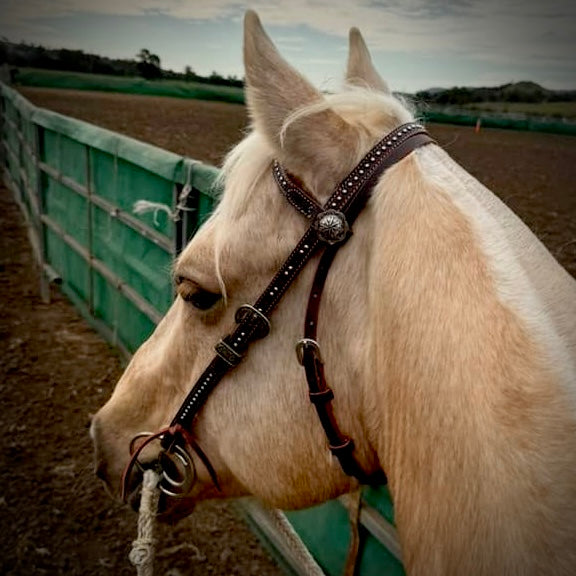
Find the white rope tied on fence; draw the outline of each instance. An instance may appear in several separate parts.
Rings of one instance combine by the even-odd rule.
[[[174,215],[169,205],[150,201],[146,200],[139,200],[134,203],[133,208],[133,212],[138,215],[153,212],[154,224],[159,227],[158,212],[165,212],[170,219],[174,219]]]
[[[149,469],[144,472],[142,488],[141,501],[139,509],[138,526],[138,535],[137,539],[133,541],[131,550],[129,554],[130,562],[136,567],[138,576],[153,576],[156,539],[155,541],[154,532],[160,492],[159,485],[160,476],[153,470]]]
[[[186,159],[187,170],[186,181],[178,197],[177,203],[173,212],[169,205],[162,203],[154,202],[142,199],[135,202],[133,206],[133,212],[138,215],[153,212],[154,224],[159,227],[158,213],[162,212],[166,213],[168,217],[175,222],[180,220],[182,211],[191,211],[195,210],[186,206],[188,196],[192,190],[192,173],[194,165],[198,164],[198,161]]]

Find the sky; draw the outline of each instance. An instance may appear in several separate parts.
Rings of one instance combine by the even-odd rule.
[[[394,91],[413,92],[433,87],[474,86],[493,86],[530,79],[550,89],[576,89],[576,0],[255,0],[249,3],[237,0],[0,0],[0,35],[10,40],[41,44],[47,47],[77,49],[114,58],[134,58],[143,47],[160,56],[163,68],[182,72],[187,65],[200,75],[208,75],[215,71],[224,76],[243,77],[242,58],[242,17],[248,7],[256,10],[269,34],[285,58],[321,89],[334,90],[341,84],[346,63],[348,29],[353,26],[359,27],[368,45],[377,69]]]

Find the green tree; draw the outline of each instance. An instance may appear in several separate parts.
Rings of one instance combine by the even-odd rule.
[[[137,56],[138,62],[137,67],[140,75],[144,78],[150,80],[158,79],[162,77],[162,72],[160,59],[157,55],[152,53],[147,49],[141,49]]]
[[[184,73],[184,77],[185,81],[193,81],[197,79],[198,77],[197,75],[190,66],[185,66]]]

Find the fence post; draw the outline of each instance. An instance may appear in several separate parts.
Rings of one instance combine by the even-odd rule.
[[[91,150],[90,146],[85,145],[85,183],[87,194],[87,247],[89,259],[88,262],[88,301],[87,303],[90,316],[94,316],[94,274],[93,263],[94,259],[93,246],[93,227],[92,223],[93,217],[92,183]]]
[[[0,171],[0,175],[3,179],[3,173],[6,168],[7,160],[7,153],[5,147],[6,123],[5,117],[6,115],[6,110],[5,95],[0,85]]]
[[[46,243],[45,226],[42,217],[45,212],[44,205],[43,180],[43,174],[40,166],[42,150],[41,141],[42,136],[41,134],[42,128],[31,119],[33,127],[34,141],[34,153],[35,183],[34,190],[30,191],[36,195],[36,205],[38,208],[38,214],[33,214],[33,226],[36,232],[39,249],[38,251],[40,274],[40,292],[43,303],[50,303],[50,281],[47,275],[54,276],[50,279],[57,282],[57,274],[53,272],[50,275],[51,268],[48,264],[46,258],[47,254]]]

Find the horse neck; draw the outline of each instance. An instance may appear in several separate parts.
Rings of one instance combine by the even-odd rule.
[[[566,337],[566,329],[576,318],[574,304],[564,312],[569,318],[560,323],[545,292],[540,291],[542,280],[526,274],[514,243],[500,230],[493,239],[485,238],[486,223],[498,213],[488,209],[488,192],[478,192],[479,185],[438,151],[429,147],[390,171],[376,191],[374,201],[375,232],[370,292],[377,295],[371,304],[374,393],[379,410],[366,407],[374,443],[389,477],[397,508],[398,525],[406,543],[414,542],[433,556],[437,537],[449,526],[457,526],[461,536],[441,545],[455,548],[444,557],[438,573],[451,574],[448,557],[460,562],[459,573],[477,574],[514,563],[539,564],[532,556],[567,543],[557,530],[566,525],[566,503],[576,503],[576,435],[573,384],[574,343]],[[574,296],[574,284],[528,232],[517,233],[522,226],[515,222],[517,243],[528,246],[567,301]],[[485,541],[485,559],[467,558],[457,542]],[[528,514],[525,503],[533,494],[546,489],[556,495],[545,502],[536,502]],[[531,540],[541,521],[553,536],[542,545]],[[509,559],[499,557],[497,538],[510,541]],[[503,514],[516,519],[509,528],[499,526],[494,519]],[[575,544],[576,528],[573,515],[569,541]],[[415,567],[422,553],[406,560]],[[546,326],[533,329],[536,316]],[[519,298],[528,289],[530,299]],[[469,205],[477,209],[473,218]],[[510,266],[504,276],[505,262]]]

